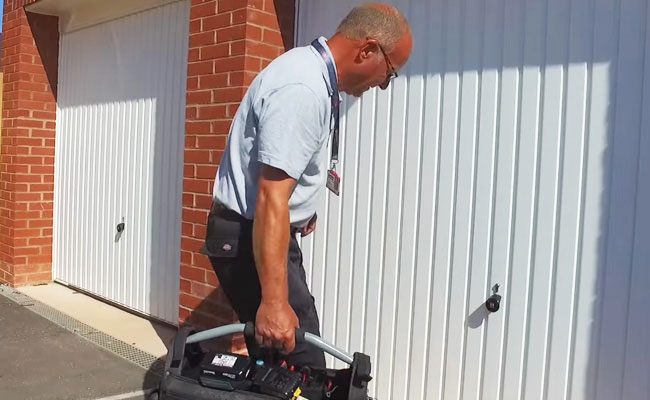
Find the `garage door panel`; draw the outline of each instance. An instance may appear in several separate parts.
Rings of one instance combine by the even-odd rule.
[[[62,35],[61,44],[57,141],[57,148],[61,147],[57,161],[57,200],[55,207],[57,237],[55,241],[55,278],[138,311],[173,323],[177,322],[183,149],[189,1],[182,1]],[[117,225],[124,222],[124,231],[118,234]]]
[[[358,100],[346,97],[342,143],[355,148],[342,153],[341,168],[343,187],[341,198],[324,193],[318,215],[327,220],[312,237],[303,239],[310,280],[327,338],[353,351],[362,350],[371,355],[375,377],[370,386],[377,398],[476,399],[616,399],[641,398],[646,392],[650,364],[647,360],[648,317],[639,314],[647,302],[639,289],[648,279],[640,265],[648,239],[644,207],[648,146],[646,117],[650,2],[646,0],[619,2],[608,0],[535,1],[505,0],[487,3],[394,0],[410,21],[415,37],[414,55],[389,91],[371,91]],[[297,38],[302,46],[320,35],[329,36],[355,1],[334,0],[326,3],[300,2]],[[482,305],[494,283],[501,283],[501,311],[488,315]],[[349,325],[341,314],[352,309],[354,319]]]

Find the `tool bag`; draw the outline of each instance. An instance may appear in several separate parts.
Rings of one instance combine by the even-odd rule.
[[[149,400],[299,400],[368,400],[367,384],[372,379],[370,358],[362,353],[354,353],[353,357],[317,336],[298,329],[296,333],[296,341],[304,341],[319,348],[325,352],[348,364],[349,368],[341,369],[298,368],[271,360],[255,360],[245,356],[227,352],[209,351],[200,346],[202,342],[238,333],[252,338],[255,332],[253,323],[233,324],[198,332],[194,331],[189,328],[181,328],[177,334],[166,358],[165,369],[158,391],[151,396]]]

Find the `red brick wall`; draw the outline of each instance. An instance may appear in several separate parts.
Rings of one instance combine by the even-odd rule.
[[[187,89],[187,112],[182,227],[180,318],[181,322],[188,320],[204,325],[211,325],[233,321],[234,315],[218,286],[218,282],[207,257],[199,253],[205,235],[207,214],[212,202],[212,189],[217,167],[223,153],[231,121],[247,88],[258,72],[272,60],[293,45],[294,0],[193,0],[190,21],[190,42]]]
[[[11,1],[7,0],[4,6],[2,56],[4,73],[2,127],[0,154],[0,282],[16,285],[21,285],[51,280],[52,226],[56,105],[55,99],[58,58],[58,18],[24,13],[23,6],[34,0]]]

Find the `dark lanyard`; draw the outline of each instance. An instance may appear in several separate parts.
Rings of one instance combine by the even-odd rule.
[[[335,170],[335,166],[338,161],[339,133],[339,95],[337,77],[335,70],[334,64],[327,51],[321,43],[316,39],[311,44],[318,52],[321,55],[325,62],[329,73],[329,80],[332,88],[331,103],[331,115],[333,116],[334,122],[332,133],[331,162],[331,168]]]

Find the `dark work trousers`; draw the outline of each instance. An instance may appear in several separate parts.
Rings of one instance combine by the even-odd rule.
[[[209,215],[205,247],[203,252],[208,255],[221,286],[241,322],[255,322],[257,313],[261,300],[261,289],[253,254],[252,241],[252,221],[245,219],[238,214],[219,205],[214,205]],[[300,327],[307,332],[320,335],[318,318],[314,300],[307,286],[302,254],[296,236],[296,229],[291,229],[287,268],[288,278],[289,302],[298,317]],[[297,343],[294,351],[285,357],[289,365],[325,368],[325,360],[323,352],[306,343]],[[250,356],[263,359],[267,353],[259,347],[254,338],[245,338]]]

